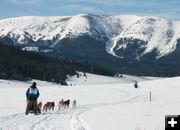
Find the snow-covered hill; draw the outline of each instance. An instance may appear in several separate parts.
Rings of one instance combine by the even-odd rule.
[[[103,35],[106,35],[110,37],[115,36],[121,33],[124,28],[132,24],[140,18],[141,17],[135,16],[101,16],[95,15],[82,14],[70,17],[66,16],[62,17],[63,16],[55,17],[39,17],[31,16],[21,17],[6,19],[0,21],[0,29],[1,31],[0,36],[2,37],[8,35],[8,34],[15,37],[20,43],[24,43],[23,41],[26,35],[32,36],[32,40],[36,41],[40,39],[47,40],[52,40],[58,33],[59,35],[59,39],[61,39],[68,35],[68,34],[72,34],[74,36],[79,36],[79,35],[87,33],[91,35],[98,35],[99,33]]]
[[[0,39],[13,42],[13,44],[18,44],[23,45],[30,44],[34,43],[33,46],[37,46],[42,45],[50,47],[56,47],[56,44],[60,43],[62,39],[69,38],[71,39],[85,35],[91,36],[98,40],[105,39],[106,44],[104,48],[107,52],[117,57],[126,57],[123,55],[119,55],[115,52],[122,48],[125,50],[129,43],[125,41],[126,42],[119,42],[120,39],[138,39],[143,41],[147,44],[138,45],[145,50],[138,55],[140,57],[146,54],[151,52],[152,50],[156,49],[158,53],[157,58],[161,57],[168,54],[172,52],[176,49],[177,39],[180,38],[180,21],[172,21],[165,19],[157,17],[146,16],[142,17],[131,15],[125,15],[109,16],[86,14],[80,14],[75,16],[67,16],[45,17],[40,17],[30,16],[13,18],[5,19],[0,21]]]
[[[164,120],[166,115],[180,114],[178,101],[180,103],[179,92],[180,87],[179,81],[180,77],[170,78],[162,78],[142,77],[122,75],[124,77],[108,77],[89,74],[86,74],[85,78],[82,74],[79,78],[75,77],[69,77],[67,82],[73,86],[62,86],[42,81],[35,80],[41,93],[39,99],[43,104],[49,101],[55,101],[55,111],[46,112],[42,112],[42,114],[37,116],[30,114],[26,116],[24,115],[26,104],[25,93],[27,89],[31,84],[31,82],[24,82],[4,80],[0,80],[0,96],[1,94],[0,103],[1,110],[0,117],[0,129],[3,130],[41,130],[57,130],[61,129],[66,130],[111,130],[109,129],[118,130],[122,129],[127,130],[165,130],[165,125]],[[72,103],[69,109],[59,111],[57,108],[57,102],[62,99],[77,100],[77,109],[71,107]],[[139,88],[135,89],[133,85],[135,80],[138,80]],[[150,90],[152,94],[152,102],[149,101],[149,94]]]
[[[113,77],[109,76],[96,75],[94,74],[78,72],[78,75],[72,76],[68,76],[67,81],[70,86],[70,84],[73,85],[86,85],[107,84],[116,84],[123,83],[121,84],[126,83],[134,83],[135,81],[139,82],[141,81],[145,81],[152,80],[153,77],[133,76],[122,74],[118,76]],[[157,79],[156,77],[155,79]]]
[[[143,41],[147,43],[144,45],[140,45],[139,44],[140,48],[145,48],[144,52],[142,52],[142,55],[149,53],[153,50],[157,49],[158,54],[157,57],[158,58],[168,54],[172,52],[176,49],[177,39],[180,38],[180,26],[179,22],[175,22],[161,18],[157,17],[147,17],[147,16],[142,18],[135,23],[123,30],[123,31],[116,40],[127,38],[132,39],[138,39]],[[124,43],[120,44],[117,50],[122,48],[123,47],[125,49],[127,45],[127,44],[125,41]],[[131,43],[129,44],[134,44],[132,43]]]

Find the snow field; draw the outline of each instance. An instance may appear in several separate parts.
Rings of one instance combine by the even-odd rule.
[[[27,89],[31,84],[27,82],[0,80],[0,96],[1,94],[0,103],[1,110],[0,117],[0,129],[3,130],[121,130],[119,129],[128,130],[164,130],[164,115],[178,114],[180,113],[179,106],[180,99],[179,99],[180,79],[179,77],[173,78],[163,78],[141,77],[123,75],[123,78],[117,78],[87,74],[87,78],[82,76],[80,78],[72,77],[68,78],[67,82],[73,86],[62,86],[42,81],[34,80],[36,81],[41,94],[39,100],[44,104],[49,101],[55,101],[55,111],[45,112],[40,115],[36,116],[32,114],[25,116],[25,110],[26,104],[25,93]],[[73,109],[70,104],[70,108],[60,111],[57,108],[57,103],[62,99],[77,100],[77,108]],[[136,79],[138,82],[139,88],[135,90],[133,84]],[[149,101],[149,92],[152,91],[152,102]]]

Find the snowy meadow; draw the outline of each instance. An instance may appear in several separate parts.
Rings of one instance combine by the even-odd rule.
[[[0,118],[0,130],[165,130],[165,115],[171,115],[180,113],[180,100],[179,96],[180,84],[180,77],[170,78],[139,77],[134,76],[124,75],[121,77],[112,77],[89,74],[86,77],[82,75],[78,79],[76,76],[67,78],[68,87],[43,81],[34,80],[31,82],[25,82],[6,80],[0,80],[0,105],[1,109]],[[25,115],[26,101],[25,93],[27,89],[33,81],[36,81],[40,92],[40,96],[38,100],[44,104],[49,101],[55,101],[55,110],[53,111],[44,112],[40,115],[32,115],[34,114]],[[58,110],[57,104],[62,99],[66,100],[70,99],[71,101],[76,100],[77,104],[76,108],[72,108],[72,101],[70,105],[70,108],[62,110]],[[134,82],[138,80],[138,88],[134,88]],[[150,99],[150,91],[151,93],[151,102]]]

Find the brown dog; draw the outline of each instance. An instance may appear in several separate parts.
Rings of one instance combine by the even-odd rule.
[[[69,108],[70,102],[70,100],[67,100],[63,102],[64,108]]]
[[[69,108],[70,102],[70,100],[68,100],[64,101],[63,98],[60,102],[59,100],[58,106],[58,110],[63,110],[65,108]]]
[[[42,109],[42,102],[39,102],[37,105],[40,110]]]
[[[47,102],[43,107],[43,111],[46,111],[46,113],[48,109],[50,112],[50,110],[54,111],[55,103],[53,102]]]

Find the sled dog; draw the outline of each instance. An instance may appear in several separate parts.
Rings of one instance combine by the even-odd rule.
[[[72,107],[72,108],[76,108],[76,100],[73,100]]]
[[[70,102],[70,100],[66,100],[65,102],[62,98],[61,102],[60,100],[58,104],[58,109],[61,110],[65,108],[69,108]]]
[[[69,108],[70,102],[70,100],[67,100],[63,102],[64,108]]]
[[[53,102],[47,102],[43,107],[43,111],[46,111],[46,113],[48,109],[50,112],[50,110],[54,111],[55,103]]]
[[[64,102],[63,98],[60,102],[59,100],[58,106],[58,110],[62,110],[64,107],[63,102],[64,104]]]
[[[42,102],[39,102],[37,105],[40,110],[42,109]]]

